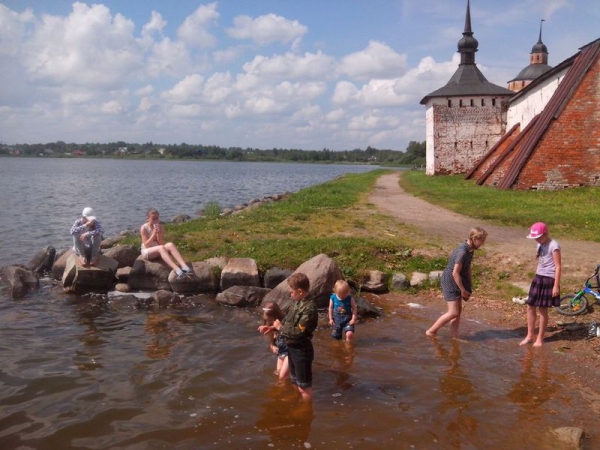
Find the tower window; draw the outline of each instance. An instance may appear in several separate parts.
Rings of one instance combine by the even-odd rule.
[[[492,106],[496,106],[496,99],[492,99]]]
[[[473,107],[474,105],[474,100],[472,99],[470,99],[470,106]]]
[[[459,101],[459,107],[463,107],[463,101],[461,98]]]
[[[447,103],[448,101],[448,107],[452,107],[452,103],[451,99],[448,99]]]
[[[481,102],[481,106],[485,106],[485,101],[482,97]]]

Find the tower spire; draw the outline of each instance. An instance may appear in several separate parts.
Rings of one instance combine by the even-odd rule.
[[[542,44],[542,25],[545,20],[546,19],[541,19],[540,24],[540,28],[539,35],[538,44]]]
[[[463,36],[458,43],[458,52],[461,53],[461,65],[468,65],[466,64],[475,65],[475,53],[478,49],[478,41],[474,38],[471,26],[470,5],[470,0],[467,0],[467,5],[465,21],[465,27],[463,32]]]

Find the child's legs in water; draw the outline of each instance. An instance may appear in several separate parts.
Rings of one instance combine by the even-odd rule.
[[[535,342],[534,341],[535,335],[535,325],[537,317],[536,310],[536,306],[527,305],[527,334],[525,338],[521,341],[519,345],[523,345]]]
[[[538,307],[539,311],[540,317],[538,333],[537,338],[534,344],[534,347],[542,346],[545,333],[548,321],[548,307]]]
[[[459,318],[462,311],[462,301],[460,297],[456,298],[458,299],[447,301],[448,311],[438,318],[434,324],[426,331],[426,334],[430,336],[435,335],[440,328],[447,324],[447,323]],[[458,328],[459,322],[457,322],[453,329],[451,325],[451,331],[452,337],[457,337],[458,332]]]

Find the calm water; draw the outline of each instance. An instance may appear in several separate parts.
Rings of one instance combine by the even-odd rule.
[[[591,434],[585,448],[599,448],[593,412],[565,389],[564,364],[546,349],[519,348],[517,335],[466,321],[464,342],[452,342],[444,332],[436,342],[422,335],[437,312],[432,309],[413,310],[393,299],[381,301],[386,317],[358,324],[354,348],[329,339],[329,330],[322,325],[315,335],[314,402],[312,409],[303,408],[289,385],[277,387],[273,373],[275,362],[257,331],[259,313],[216,306],[210,299],[201,300],[199,306],[186,312],[166,311],[157,312],[141,311],[115,300],[101,306],[49,293],[14,303],[1,302],[0,355],[0,449],[270,449],[308,448],[405,449],[561,449],[544,435],[552,427],[583,424]]]
[[[341,174],[374,170],[374,166],[216,162],[176,161],[145,161],[84,159],[0,158],[0,264],[26,263],[40,250],[50,244],[60,251],[71,244],[70,228],[85,206],[92,206],[105,230],[107,237],[128,228],[138,228],[145,220],[145,213],[150,208],[159,209],[163,220],[168,221],[178,214],[187,214],[193,217],[208,201],[216,201],[223,207],[229,207],[268,195],[292,192],[333,179]]]
[[[274,373],[275,361],[256,329],[260,322],[258,311],[220,307],[210,298],[196,298],[197,306],[189,310],[143,311],[120,299],[100,303],[64,294],[46,282],[40,292],[17,302],[0,295],[0,449],[340,449],[561,449],[546,435],[549,429],[560,426],[583,426],[589,434],[585,449],[600,447],[600,435],[595,429],[597,412],[566,383],[565,370],[575,370],[565,355],[518,347],[518,333],[490,328],[468,320],[463,322],[465,341],[451,342],[445,329],[438,341],[424,338],[424,331],[445,306],[413,310],[405,305],[408,300],[391,296],[371,299],[384,310],[384,318],[359,323],[354,348],[331,340],[324,319],[315,335],[314,403],[311,409],[303,408],[290,385],[276,386]],[[84,205],[93,204],[110,233],[141,223],[146,207],[157,206],[166,218],[193,211],[210,199],[229,206],[263,195],[297,189],[332,178],[346,170],[365,170],[369,168],[295,165],[117,161],[0,159],[1,251],[5,260],[27,261],[41,246],[69,244],[60,239]]]

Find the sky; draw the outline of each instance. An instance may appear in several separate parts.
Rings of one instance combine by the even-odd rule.
[[[458,43],[464,28],[467,0],[225,0],[210,2],[183,0],[99,0],[95,2],[52,0],[0,0],[0,144],[67,142],[81,143],[110,142],[217,145],[222,147],[350,150],[370,146],[380,149],[405,150],[410,141],[425,141],[425,107],[418,102],[427,94],[445,85],[459,65]],[[542,39],[549,51],[549,64],[555,66],[600,36],[600,0],[471,0],[472,29],[480,47],[475,61],[488,80],[503,87],[529,64],[529,52],[538,39],[540,21],[544,18]]]

